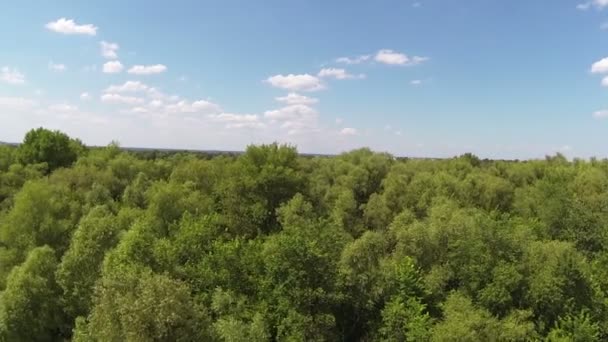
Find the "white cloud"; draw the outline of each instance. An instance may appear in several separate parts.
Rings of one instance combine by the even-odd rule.
[[[307,118],[315,117],[319,114],[314,108],[304,105],[299,104],[297,105],[292,105],[284,107],[280,109],[268,111],[267,110],[264,114],[265,117],[272,120],[289,120]]]
[[[426,57],[415,56],[411,58],[405,54],[396,52],[392,50],[388,49],[383,49],[378,51],[374,58],[377,62],[390,65],[404,65],[408,66],[415,65],[419,64],[428,60],[428,58]]]
[[[599,119],[603,119],[608,118],[608,110],[600,110],[593,113],[593,117]]]
[[[156,88],[150,87],[147,91],[147,95],[150,99],[157,100],[168,103],[180,101],[180,97],[176,95],[169,95],[164,93]]]
[[[48,66],[49,69],[53,71],[62,72],[66,70],[68,68],[63,64],[58,64],[54,63],[51,61],[49,61]]]
[[[47,29],[56,32],[66,34],[75,34],[92,35],[92,36],[96,35],[98,28],[91,24],[81,25],[76,24],[73,19],[60,18],[56,21],[47,23],[45,26]]]
[[[7,67],[9,66],[5,66],[0,69],[0,80],[7,83],[12,84],[24,84],[25,82],[25,76],[16,69],[12,68]]]
[[[105,103],[116,104],[128,104],[133,105],[140,104],[144,103],[144,100],[140,98],[128,96],[124,96],[119,94],[103,94],[101,97],[101,101]]]
[[[141,65],[136,65],[132,67],[128,70],[128,73],[132,74],[141,75],[146,75],[157,74],[165,72],[168,68],[164,65],[160,64],[155,64],[157,65],[151,65],[147,66]]]
[[[258,115],[248,114],[240,114],[224,113],[220,113],[222,114],[210,115],[209,116],[210,119],[216,122],[224,123],[226,128],[260,128],[265,126],[259,119]]]
[[[91,97],[89,93],[88,92],[84,92],[80,95],[80,99],[83,101],[87,101],[91,99]]]
[[[276,97],[275,99],[276,101],[284,103],[288,105],[295,105],[299,104],[304,105],[310,105],[318,103],[318,99],[306,96],[291,92],[287,95],[282,97]]]
[[[108,61],[110,62],[106,62],[103,66],[103,72],[106,73],[121,73],[124,67],[120,61]]]
[[[338,63],[351,64],[359,64],[368,61],[371,57],[371,55],[360,55],[362,56],[352,57],[354,58],[346,57],[341,57],[336,59],[337,64]]]
[[[119,45],[115,43],[105,42],[107,41],[101,41],[100,44],[101,49],[101,53],[104,58],[111,59],[117,59],[118,57],[117,52],[119,48]]]
[[[135,107],[131,109],[131,112],[141,114],[148,113],[149,111],[149,110],[143,107]]]
[[[63,112],[61,113],[69,112],[73,112],[78,111],[78,108],[75,106],[67,104],[56,104],[48,106],[48,110],[54,112]]]
[[[340,124],[342,124],[344,120],[341,118],[336,118],[335,121],[335,123],[339,125]]]
[[[30,109],[37,106],[37,102],[33,100],[25,98],[19,97],[0,97],[0,108],[14,110],[23,110]]]
[[[604,73],[608,72],[608,57],[606,57],[592,64],[591,71],[593,73]]]
[[[296,74],[280,75],[281,74],[270,77],[265,81],[275,87],[295,91],[315,91],[319,90],[324,89],[324,86],[320,79],[314,76],[307,74],[302,74],[294,75]]]
[[[135,92],[142,92],[147,90],[150,89],[147,85],[141,82],[137,81],[126,81],[124,84],[120,85],[112,85],[105,89],[105,92],[110,93]]]
[[[318,131],[318,113],[314,108],[304,105],[291,105],[276,110],[272,110],[264,112],[264,117],[273,123],[280,122],[280,127],[288,130],[288,134],[290,135],[314,131]]]
[[[411,85],[416,86],[421,85],[423,83],[422,80],[412,80],[410,83]]]
[[[159,100],[152,100],[151,102],[150,100],[149,106],[155,108],[159,108],[163,106],[163,102]]]
[[[608,0],[593,0],[585,3],[581,3],[576,6],[577,9],[582,10],[587,10],[591,8],[592,6],[600,10],[608,6]]]
[[[200,100],[192,102],[182,100],[177,103],[168,105],[164,108],[170,113],[198,113],[202,112],[211,113],[219,112],[221,110],[220,106],[214,103],[204,100]]]
[[[338,68],[324,68],[323,70],[322,68],[318,74],[318,77],[325,78],[333,78],[341,80],[346,79],[352,79],[357,78],[361,79],[365,78],[365,75],[363,74],[356,75],[350,74],[344,69]]]
[[[351,136],[359,134],[358,133],[358,131],[354,128],[346,127],[348,128],[343,128],[340,132],[341,135]]]

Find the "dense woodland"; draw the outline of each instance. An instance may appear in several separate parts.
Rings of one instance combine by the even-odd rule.
[[[388,154],[361,149],[331,157],[300,156],[295,147],[279,145],[249,146],[244,154],[211,156],[192,153],[138,153],[121,150],[115,142],[104,148],[90,148],[60,132],[39,129],[29,131],[20,147],[0,146],[0,341],[531,341],[595,341],[608,339],[608,160],[567,160],[561,154],[534,161],[488,161],[469,154],[445,160],[397,159]]]

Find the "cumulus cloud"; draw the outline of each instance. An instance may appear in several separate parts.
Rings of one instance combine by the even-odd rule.
[[[283,75],[279,74],[279,75],[272,76],[267,79],[266,82],[275,87],[295,91],[317,91],[325,88],[320,79],[314,76],[307,74],[293,74]]]
[[[410,81],[410,84],[414,86],[417,86],[422,84],[423,83],[422,80],[414,80]]]
[[[119,45],[115,43],[105,42],[107,41],[101,41],[100,44],[101,49],[101,53],[104,58],[111,59],[117,59],[118,57],[117,52],[119,48]]]
[[[333,78],[341,80],[346,79],[351,79],[358,78],[360,79],[365,78],[365,75],[363,74],[356,75],[350,74],[344,69],[338,68],[323,68],[325,69],[321,69],[317,76],[321,78]]]
[[[103,66],[103,72],[106,73],[121,73],[124,68],[124,67],[120,61],[108,61],[110,62],[106,62]]]
[[[87,92],[83,92],[80,96],[80,99],[83,101],[87,101],[91,99],[91,95]]]
[[[119,94],[107,93],[109,94],[103,94],[101,97],[101,101],[105,103],[114,104],[127,104],[132,105],[141,104],[145,101],[141,98],[128,96],[124,96]]]
[[[45,26],[48,30],[64,34],[78,34],[95,36],[98,28],[91,24],[79,25],[72,19],[61,18],[55,21],[47,23]]]
[[[304,105],[310,105],[318,103],[318,99],[302,95],[292,92],[287,95],[282,97],[276,97],[275,99],[276,101],[284,103],[288,105],[295,105],[299,104]]]
[[[604,119],[608,118],[608,110],[600,110],[593,113],[593,117],[599,119]]]
[[[5,66],[0,69],[0,80],[6,83],[10,84],[14,84],[16,85],[25,83],[25,75],[21,73],[16,69],[12,68],[7,67],[9,66]]]
[[[68,68],[63,64],[57,64],[50,61],[48,64],[48,68],[53,71],[60,72],[62,72],[66,70]]]
[[[604,73],[608,72],[608,57],[606,57],[592,64],[591,71],[593,73]]]
[[[361,56],[351,57],[341,57],[334,60],[338,63],[351,64],[360,64],[369,60],[370,60],[371,56],[372,55],[359,55]]]
[[[151,88],[149,87],[144,83],[137,81],[127,81],[123,84],[119,85],[112,85],[105,89],[105,92],[110,93],[136,92],[141,92],[146,91]]]
[[[424,57],[416,56],[410,57],[405,54],[401,53],[388,49],[382,49],[377,52],[374,58],[377,62],[389,65],[401,65],[408,66],[420,64],[428,60],[428,58]]]
[[[166,71],[167,67],[165,65],[159,64],[155,64],[157,65],[151,65],[147,66],[143,65],[136,65],[132,67],[128,70],[128,73],[132,74],[141,75],[149,75],[162,73]]]

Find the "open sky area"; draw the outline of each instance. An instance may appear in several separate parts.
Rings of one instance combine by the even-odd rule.
[[[364,146],[401,156],[444,157],[470,152],[486,158],[538,158],[559,152],[571,157],[608,157],[608,76],[608,13],[608,0],[573,1],[525,0],[395,0],[327,1],[320,0],[214,1],[51,1],[7,0],[2,4],[0,28],[0,141],[18,142],[29,129],[40,126],[63,131],[89,145],[105,145],[116,139],[123,146],[226,150],[243,150],[248,144],[278,142],[295,144],[302,153],[336,153]]]

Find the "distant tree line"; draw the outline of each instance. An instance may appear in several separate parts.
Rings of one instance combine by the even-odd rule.
[[[0,341],[540,341],[608,341],[608,160],[568,160],[560,155],[532,161],[484,161],[470,154],[444,160],[397,159],[388,154],[359,149],[333,157],[301,157],[293,146],[274,144],[248,147],[244,154],[207,156],[200,154],[122,151],[115,142],[104,148],[90,148],[62,133],[39,128],[28,133],[19,147],[0,145]]]

